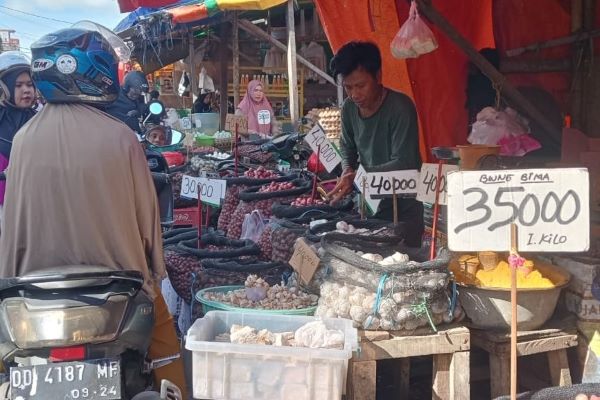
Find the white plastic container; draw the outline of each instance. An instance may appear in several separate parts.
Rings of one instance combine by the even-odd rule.
[[[279,347],[267,345],[248,345],[214,342],[215,335],[228,332],[233,324],[250,326],[258,330],[267,329],[274,333],[294,331],[307,323],[317,320],[317,317],[250,314],[235,312],[210,311],[201,319],[196,320],[188,332],[185,348],[193,352],[193,395],[195,399],[260,400],[340,400],[345,389],[348,361],[358,346],[357,330],[352,327],[352,321],[345,319],[321,319],[329,329],[337,329],[345,333],[344,350],[324,349],[314,349],[298,347]]]

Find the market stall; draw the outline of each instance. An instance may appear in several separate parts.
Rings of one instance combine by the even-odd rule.
[[[496,104],[468,130],[464,99],[466,55],[525,116],[549,133],[555,133],[546,115],[512,86],[476,49],[495,44],[489,19],[453,27],[490,10],[491,3],[480,2],[453,14],[426,1],[415,2],[432,27],[440,48],[409,62],[394,60],[387,50],[408,8],[400,2],[379,2],[379,9],[369,2],[369,13],[351,13],[337,3],[321,0],[317,4],[330,42],[335,49],[349,39],[373,39],[380,44],[384,60],[384,83],[404,90],[414,98],[422,127],[421,148],[424,158],[438,161],[415,170],[356,173],[354,194],[333,206],[326,195],[339,172],[340,157],[333,144],[340,138],[341,120],[339,108],[303,107],[305,73],[329,82],[336,81],[304,57],[295,55],[292,2],[287,3],[285,30],[265,32],[254,19],[239,13],[217,15],[203,4],[170,13],[173,19],[190,25],[193,17],[222,18],[218,31],[220,70],[208,73],[237,103],[248,80],[261,81],[270,97],[289,98],[291,122],[307,113],[302,135],[242,143],[239,139],[248,122],[231,115],[222,115],[226,133],[201,134],[177,153],[185,157],[176,181],[176,200],[186,211],[179,214],[182,227],[164,234],[165,252],[171,288],[179,298],[179,330],[192,339],[189,349],[194,353],[194,393],[201,398],[285,398],[293,391],[295,398],[340,398],[342,394],[359,399],[376,399],[377,363],[385,359],[398,359],[401,393],[411,395],[410,362],[421,356],[433,356],[433,370],[428,384],[432,398],[465,399],[470,397],[469,360],[474,345],[489,353],[490,398],[529,389],[532,371],[517,369],[517,356],[544,354],[550,365],[548,386],[566,386],[579,381],[566,359],[568,350],[579,344],[573,323],[559,318],[564,295],[570,310],[578,315],[577,327],[586,334],[584,351],[595,361],[593,346],[598,340],[597,318],[588,310],[597,306],[590,287],[599,269],[596,259],[587,261],[585,278],[573,272],[573,259],[543,255],[547,252],[581,252],[589,249],[590,214],[587,207],[596,195],[588,193],[589,171],[564,164],[549,165],[523,156],[533,150],[523,145],[528,132],[523,120]],[[242,369],[230,375],[239,354],[252,354],[252,362],[261,363],[273,354],[292,360],[307,348],[327,352],[328,344],[298,344],[302,323],[276,328],[291,316],[304,316],[303,323],[324,322],[318,332],[334,330],[331,345],[345,354],[320,354],[323,364],[300,364],[292,371],[274,363],[272,377]],[[404,242],[413,226],[398,221],[396,208],[392,222],[372,219],[380,199],[414,196],[425,205],[426,236],[421,248],[409,248]],[[287,69],[242,64],[244,30],[287,55]],[[473,143],[492,118],[511,126],[510,143]],[[194,62],[199,29],[186,39],[193,82],[201,66]],[[233,28],[232,67],[224,44],[230,23]],[[595,363],[584,365],[583,382],[594,382]],[[312,368],[320,368],[327,381],[314,380]],[[294,58],[308,67],[305,71],[293,72]],[[316,154],[314,169],[302,154]],[[222,323],[226,319],[250,318],[251,322]],[[356,351],[355,335],[361,340],[361,353]],[[594,142],[581,145],[593,154]],[[430,73],[443,67],[447,74]],[[221,96],[220,107],[228,109]]]

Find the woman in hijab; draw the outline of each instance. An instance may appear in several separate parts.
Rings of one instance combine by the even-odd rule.
[[[246,94],[238,106],[236,114],[246,116],[248,121],[248,128],[249,134],[257,136],[261,138],[271,138],[276,130],[276,123],[273,110],[263,91],[262,82],[255,80],[249,82]]]
[[[20,128],[30,120],[35,113],[32,107],[36,99],[35,88],[30,74],[31,70],[29,58],[23,53],[16,51],[8,51],[0,54],[0,171],[4,171],[8,167],[13,138]],[[0,180],[0,220],[2,213],[2,206],[4,202],[5,182]]]

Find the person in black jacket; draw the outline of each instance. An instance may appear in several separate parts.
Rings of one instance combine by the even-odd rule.
[[[140,119],[145,109],[145,102],[141,93],[148,92],[148,81],[142,72],[136,71],[131,71],[125,77],[124,83],[122,87],[117,100],[106,108],[105,112],[125,123],[131,129],[138,134],[142,133],[140,126]]]

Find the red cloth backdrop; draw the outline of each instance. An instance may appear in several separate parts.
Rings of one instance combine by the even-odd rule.
[[[571,33],[570,0],[553,1],[539,0],[495,0],[493,7],[494,31],[498,50],[503,54],[508,50],[527,46],[536,43],[567,36]],[[565,111],[568,104],[570,85],[570,73],[562,72],[560,73],[544,73],[512,74],[508,75],[509,81],[517,86],[534,86],[542,88],[551,93]],[[557,59],[569,57],[570,51],[570,45],[523,53],[518,59],[536,60],[543,59]]]
[[[465,107],[466,93],[467,58],[455,45],[433,26],[429,24],[438,40],[439,48],[432,53],[407,61],[394,59],[391,54],[389,45],[408,15],[409,4],[404,1],[398,1],[398,11],[394,0],[316,0],[317,8],[326,33],[334,52],[347,42],[354,40],[369,40],[375,42],[382,52],[383,64],[383,79],[386,86],[403,92],[412,97],[415,102],[419,116],[421,135],[421,147],[423,158],[431,160],[430,148],[465,143],[467,134],[467,115]],[[494,43],[491,19],[491,0],[434,0],[433,4],[476,48],[493,47]],[[376,30],[372,32],[371,20]]]

